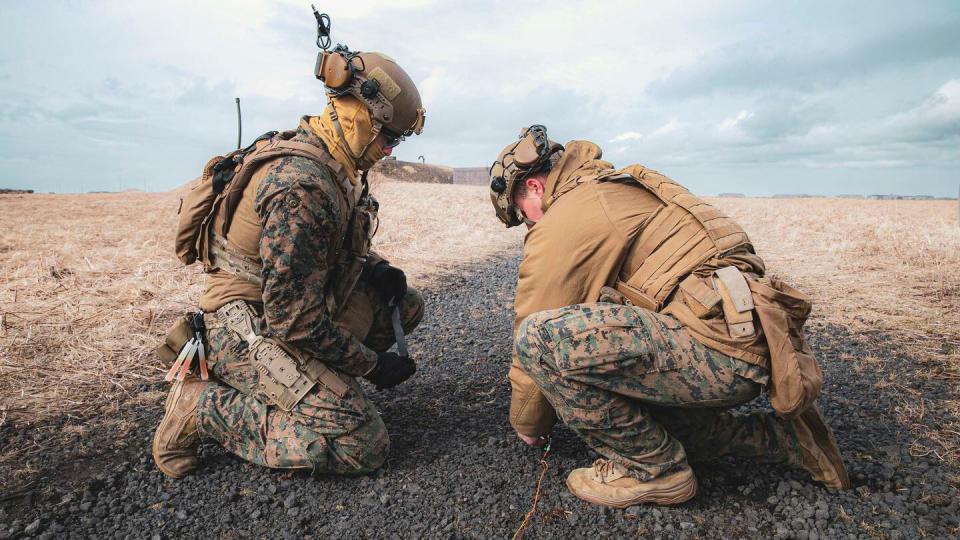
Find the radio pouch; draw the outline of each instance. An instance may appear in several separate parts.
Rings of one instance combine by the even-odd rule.
[[[753,296],[756,311],[769,347],[771,360],[770,367],[771,371],[769,392],[772,406],[781,418],[794,418],[811,406],[820,392],[823,380],[822,372],[812,351],[804,339],[803,327],[812,307],[810,300],[802,293],[779,280],[770,278],[748,281]]]

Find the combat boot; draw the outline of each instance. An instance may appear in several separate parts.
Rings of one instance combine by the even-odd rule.
[[[816,405],[812,405],[798,417],[790,421],[798,439],[801,455],[800,465],[810,473],[813,478],[829,489],[841,490],[850,488],[850,481],[838,447],[830,429]]]
[[[576,469],[569,474],[566,483],[570,492],[580,498],[590,502],[620,509],[643,503],[650,503],[662,505],[669,505],[682,503],[694,497],[697,491],[697,481],[692,469],[686,464],[678,471],[647,482],[643,482],[629,475],[626,468],[615,462],[605,459],[597,459],[592,467]]]
[[[165,414],[155,433],[152,445],[152,455],[159,470],[172,478],[179,479],[193,472],[197,467],[198,461],[197,452],[200,440],[197,425],[197,408],[201,392],[207,383],[195,378],[189,378],[183,381],[178,381],[172,386],[165,405]]]

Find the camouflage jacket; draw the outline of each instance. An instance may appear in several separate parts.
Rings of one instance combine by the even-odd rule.
[[[367,374],[374,366],[378,356],[351,334],[341,329],[330,316],[325,296],[332,279],[340,279],[334,254],[347,228],[354,200],[341,186],[349,185],[349,180],[337,177],[323,165],[307,158],[291,156],[279,158],[267,163],[255,172],[236,209],[227,238],[233,248],[262,261],[262,286],[259,290],[249,282],[219,270],[209,275],[206,293],[201,297],[200,307],[205,311],[212,311],[231,300],[240,299],[262,304],[267,328],[265,334],[280,340],[305,357],[319,359],[329,366],[354,376]],[[324,144],[310,129],[304,117],[292,141],[311,144],[326,151]],[[383,260],[371,253],[367,269]]]

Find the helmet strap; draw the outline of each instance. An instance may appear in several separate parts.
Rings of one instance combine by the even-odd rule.
[[[370,140],[363,148],[360,152],[361,157],[365,155],[370,145],[374,143],[382,128],[382,124],[378,121],[374,121],[372,128],[372,137]]]

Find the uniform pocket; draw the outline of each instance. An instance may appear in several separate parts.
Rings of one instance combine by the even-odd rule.
[[[669,316],[657,314],[641,308],[604,303],[580,304],[538,314],[529,323],[536,324],[544,353],[552,355],[555,364],[564,377],[571,377],[629,372],[642,374],[679,368],[684,364],[675,353],[677,341],[673,336],[682,331],[679,322]]]

